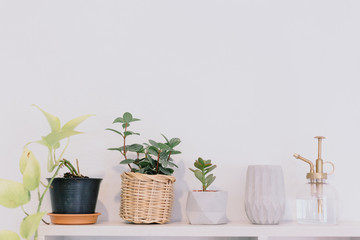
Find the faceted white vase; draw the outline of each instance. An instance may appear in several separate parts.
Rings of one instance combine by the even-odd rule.
[[[285,206],[285,190],[283,172],[281,166],[271,165],[249,165],[247,171],[245,197],[245,209],[248,219],[254,224],[278,224],[284,214]]]
[[[223,224],[227,223],[226,211],[227,203],[227,192],[223,191],[210,191],[206,192],[198,191],[190,191],[187,200],[186,211],[188,219],[191,224]]]

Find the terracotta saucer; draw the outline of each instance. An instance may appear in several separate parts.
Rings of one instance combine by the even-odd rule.
[[[96,223],[98,216],[102,214],[101,213],[87,214],[58,214],[48,213],[51,219],[51,222],[54,224],[67,225],[77,225],[92,224]]]

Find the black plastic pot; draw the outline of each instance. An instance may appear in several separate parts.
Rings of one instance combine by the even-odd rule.
[[[101,179],[97,178],[55,178],[52,183],[50,190],[51,202],[53,213],[60,214],[90,214],[95,213],[95,211]]]

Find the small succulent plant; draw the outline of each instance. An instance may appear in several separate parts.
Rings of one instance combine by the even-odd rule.
[[[193,172],[194,172],[195,177],[202,183],[202,191],[206,191],[209,186],[213,183],[216,178],[212,173],[210,175],[209,173],[214,170],[217,166],[212,164],[211,161],[212,160],[203,160],[200,156],[194,163],[194,165],[197,169],[188,168]]]
[[[151,140],[147,141],[150,143],[139,144],[135,143],[136,144],[127,145],[127,140],[128,136],[135,135],[139,135],[141,134],[128,130],[130,123],[141,120],[133,117],[131,113],[125,112],[122,117],[119,117],[114,120],[113,123],[120,123],[123,129],[123,132],[110,128],[105,129],[120,134],[123,140],[121,146],[116,148],[108,148],[108,150],[114,150],[120,152],[124,159],[119,164],[127,164],[132,172],[137,172],[145,174],[153,175],[158,174],[171,175],[174,171],[173,167],[179,167],[173,163],[171,156],[176,154],[180,154],[181,152],[174,149],[182,141],[178,138],[169,139],[163,135],[162,135],[165,140],[164,143]],[[127,154],[131,151],[135,157],[132,157]]]

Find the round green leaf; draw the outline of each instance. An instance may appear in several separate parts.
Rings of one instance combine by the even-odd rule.
[[[203,169],[203,166],[201,165],[202,164],[197,161],[195,161],[194,164],[195,167],[199,169]]]
[[[127,160],[123,160],[119,163],[122,164],[129,164],[134,162],[136,160],[129,159],[125,159]]]
[[[159,148],[158,143],[153,140],[148,140],[151,145],[157,148]]]
[[[172,147],[170,148],[173,148],[181,143],[181,140],[178,138],[173,138],[169,141],[169,145]]]
[[[139,152],[143,150],[144,148],[142,145],[138,144],[133,144],[129,146],[128,146],[127,150],[131,152]]]
[[[113,122],[114,123],[119,123],[117,122],[124,123],[124,119],[120,117],[116,118]]]
[[[34,234],[38,228],[39,225],[42,218],[46,213],[47,212],[42,212],[34,214],[25,217],[21,224],[20,229],[20,234],[23,238],[28,239],[30,239],[33,234],[34,236]]]
[[[20,238],[17,233],[11,231],[5,230],[1,230],[0,233],[0,240],[20,240]]]
[[[40,165],[38,161],[35,157],[33,153],[30,151],[28,155],[27,154],[28,157],[25,169],[23,173],[23,181],[24,187],[30,191],[35,189],[38,188],[40,181],[41,170]]]
[[[28,148],[25,147],[23,150],[23,152],[20,158],[20,161],[19,166],[21,174],[23,174],[25,170],[29,157],[29,156],[31,152]]]
[[[10,180],[4,179],[0,179],[0,205],[2,205],[8,208],[15,208],[25,204],[30,201],[30,192],[25,188],[23,184]]]
[[[167,145],[162,143],[157,143],[158,146],[161,150],[168,151],[172,149]]]
[[[133,117],[131,113],[127,112],[126,111],[123,115],[123,119],[125,123],[130,123],[132,121]]]
[[[196,178],[198,178],[203,184],[204,180],[204,177],[201,171],[199,170],[195,170],[194,175],[195,173]]]

